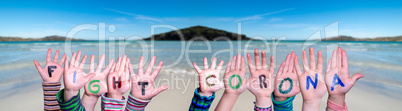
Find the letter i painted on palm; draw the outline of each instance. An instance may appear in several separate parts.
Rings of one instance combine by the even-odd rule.
[[[306,83],[306,89],[309,90],[310,86],[310,81],[313,86],[315,90],[317,85],[317,80],[318,76],[317,78],[318,74],[316,72],[315,77],[315,82],[313,82],[310,76],[307,76]]]
[[[345,86],[337,74],[335,74],[333,80],[331,88],[331,91],[333,91],[335,86],[339,84],[340,85],[342,86],[340,87],[344,87]]]
[[[73,83],[77,82],[76,81],[76,71],[74,71],[73,79]]]

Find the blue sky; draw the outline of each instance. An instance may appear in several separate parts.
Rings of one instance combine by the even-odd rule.
[[[160,1],[146,0],[130,1],[65,1],[54,0],[50,1],[0,1],[0,36],[14,36],[34,38],[42,37],[50,35],[56,35],[65,36],[75,27],[85,24],[99,25],[99,23],[106,23],[106,37],[129,37],[133,36],[144,37],[149,37],[151,34],[151,25],[170,25],[177,28],[184,28],[196,25],[201,25],[225,30],[237,33],[238,27],[238,23],[241,23],[241,33],[245,34],[250,37],[262,37],[268,39],[272,37],[285,37],[289,40],[304,40],[319,30],[323,36],[325,32],[324,28],[333,23],[337,23],[337,28],[331,32],[338,31],[340,35],[348,35],[362,38],[384,36],[395,36],[402,35],[402,1],[383,1],[379,2],[366,0],[362,1],[310,1],[306,2],[301,0],[293,1],[284,0],[266,1],[214,1],[210,0]],[[76,34],[73,38],[98,39],[98,31],[84,30]],[[155,30],[156,33],[165,32],[171,30],[166,28],[159,28]],[[109,32],[110,24],[115,27],[113,32]]]

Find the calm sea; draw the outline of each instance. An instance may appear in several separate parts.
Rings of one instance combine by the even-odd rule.
[[[234,54],[241,53],[244,57],[248,53],[253,53],[253,49],[257,48],[266,51],[267,55],[274,55],[276,63],[276,71],[281,62],[285,60],[287,54],[293,51],[301,58],[301,51],[310,47],[314,47],[316,55],[318,50],[323,51],[324,63],[324,69],[334,49],[339,46],[346,50],[348,54],[350,73],[354,74],[358,72],[365,75],[364,79],[359,80],[360,83],[374,84],[381,87],[386,86],[390,86],[398,88],[402,88],[402,42],[314,42],[292,41],[228,41],[205,42],[199,41],[190,42],[170,41],[133,41],[129,42],[109,41],[105,42],[93,41],[87,41],[83,42],[71,42],[71,45],[64,42],[0,42],[0,90],[5,90],[1,87],[22,87],[26,84],[40,84],[41,79],[32,61],[37,59],[44,67],[46,59],[46,53],[48,48],[53,48],[53,54],[57,50],[61,51],[60,57],[66,52],[69,57],[73,51],[81,50],[83,54],[96,56],[96,64],[101,53],[105,53],[107,61],[111,59],[115,59],[125,53],[131,59],[134,66],[137,66],[139,57],[143,56],[147,59],[154,55],[157,56],[157,61],[164,61],[164,66],[160,75],[179,74],[183,77],[190,77],[196,73],[190,63],[195,62],[202,68],[202,58],[206,57],[209,59],[216,57],[220,60],[224,60],[225,65]],[[87,61],[89,64],[89,55]],[[87,63],[86,68],[89,68]]]

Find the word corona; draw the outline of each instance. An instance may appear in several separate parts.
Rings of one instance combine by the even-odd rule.
[[[100,91],[100,85],[94,85],[92,86],[97,88],[96,92],[94,89],[93,91],[91,87],[92,85],[92,84],[96,82],[100,82],[100,80],[93,80],[91,81],[90,81],[88,85],[88,89],[91,93],[96,94]]]
[[[266,77],[265,75],[260,75],[259,78],[260,84],[260,88],[267,88],[267,83],[265,83]]]
[[[313,82],[310,76],[307,76],[306,83],[306,89],[309,90],[310,86],[309,82],[311,82],[311,83],[313,86],[315,90],[317,86],[317,80],[318,76],[317,78],[318,74],[316,72],[315,77],[315,82]]]
[[[120,76],[117,82],[114,76],[113,78],[113,88],[116,89],[116,87],[121,88],[121,78]]]
[[[52,77],[52,73],[54,72],[54,70],[52,70],[57,68],[57,66],[48,66],[48,71],[49,77]]]
[[[339,86],[344,87],[345,86],[337,74],[335,74],[333,80],[331,87],[331,91],[333,91],[335,86],[337,85],[341,85]]]
[[[235,74],[229,77],[229,85],[232,89],[236,89],[240,88],[240,87],[242,83],[241,77],[239,75]],[[235,86],[232,85],[232,82],[231,82],[234,77],[236,77],[238,79],[239,83]]]
[[[142,90],[142,95],[145,95],[145,86],[148,85],[148,82],[138,82],[138,85],[140,85]]]
[[[214,86],[216,84],[212,83],[212,84],[208,82],[208,79],[212,78],[216,78],[217,77],[213,74],[212,74],[208,76],[207,76],[205,80],[207,85],[210,87]]]
[[[282,80],[279,86],[279,92],[283,94],[287,94],[292,90],[293,86],[293,81],[289,78],[284,78],[286,79]],[[290,84],[288,89],[284,91],[282,89],[283,84],[285,81],[289,81]]]

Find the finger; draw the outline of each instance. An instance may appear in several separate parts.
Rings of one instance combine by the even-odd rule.
[[[80,65],[79,66],[82,70],[84,68],[87,57],[87,55],[84,55],[83,59],[82,60]]]
[[[72,58],[70,61],[70,66],[68,67],[74,67],[75,62],[76,54],[74,51],[73,54],[71,58]]]
[[[69,69],[68,61],[68,57],[66,57],[64,64],[64,71],[67,71],[68,67]],[[70,65],[71,65],[71,64],[70,63]]]
[[[232,61],[231,66],[231,70],[235,70],[236,60],[236,56],[233,56],[232,60],[231,63]]]
[[[230,61],[227,65],[225,72],[225,74],[229,72],[230,72],[231,68],[231,63]]]
[[[218,72],[220,72],[223,66],[224,62],[225,61],[221,60],[217,68]]]
[[[337,50],[337,68],[340,69],[341,68],[341,64],[342,60],[341,59],[342,55],[341,54],[342,50],[341,47],[338,47]],[[339,69],[338,71],[340,71]]]
[[[292,72],[294,69],[294,64],[295,56],[296,56],[294,51],[292,51],[291,56],[289,63],[288,69],[289,67],[288,72]]]
[[[320,51],[318,51],[318,55],[316,56],[318,56],[317,61],[317,69],[315,69],[319,71],[317,72],[320,72],[322,75],[323,67],[323,59],[322,52]]]
[[[95,59],[94,55],[91,55],[90,61],[90,65],[89,72],[90,73],[94,72],[94,57]]]
[[[314,49],[313,47],[310,47],[309,51],[310,61],[310,69],[311,69],[315,70],[316,68],[315,60]]]
[[[327,64],[326,72],[328,73],[331,68],[331,62],[332,60],[330,58]]]
[[[360,73],[357,73],[353,75],[351,79],[352,79],[353,83],[352,81],[353,84],[359,79],[364,77],[364,75]]]
[[[145,74],[150,75],[154,66],[156,59],[156,58],[157,57],[153,56],[149,64],[148,65],[148,66],[146,70]]]
[[[260,59],[259,54],[259,52],[257,48],[256,50],[255,48],[254,53],[255,58],[253,59],[255,59],[256,69],[257,70],[262,68]]]
[[[127,56],[125,55],[124,54],[121,60],[121,63],[119,67],[119,71],[122,72],[124,72],[127,62]]]
[[[282,63],[279,68],[277,74],[277,76],[281,75],[283,72],[285,66],[285,62],[282,62]]]
[[[264,50],[261,51],[262,61],[262,69],[267,70],[268,68],[267,61],[266,54]]]
[[[204,70],[208,69],[208,62],[206,57],[204,57],[203,60],[204,66]]]
[[[193,66],[196,70],[199,75],[202,70],[197,66],[195,62],[194,61]]]
[[[272,55],[270,58],[270,63],[269,72],[271,72],[271,74],[274,74],[275,63],[274,58]]]
[[[35,66],[36,66],[36,68],[41,76],[43,79],[44,77],[45,76],[41,74],[43,74],[43,70],[39,62],[35,60],[33,61]]]
[[[123,68],[123,72],[121,73],[122,75],[121,74],[122,80],[123,81],[129,81],[130,80],[129,76],[129,72],[127,67],[128,65],[128,61],[127,63],[128,59],[127,58],[123,61],[126,61]]]
[[[250,73],[253,74],[255,74],[253,72],[255,71],[255,67],[252,61],[251,56],[248,52],[247,56],[248,64]]]
[[[113,73],[115,70],[116,64],[118,63],[113,63],[112,65],[109,73]]]
[[[216,65],[217,58],[215,56],[212,61],[211,68],[211,69],[215,69]]]
[[[285,61],[285,65],[283,70],[284,74],[286,72],[288,72],[290,62],[291,56],[291,54],[287,54],[286,60]]]
[[[102,73],[107,75],[108,73],[106,72],[112,71],[114,70],[110,70],[113,68],[114,63],[114,59],[111,59],[108,65]]]
[[[142,75],[143,73],[143,61],[144,57],[142,56],[141,55],[139,62],[138,71],[138,75]]]
[[[56,50],[56,51],[53,62],[56,62],[57,64],[59,55],[59,50]]]
[[[63,56],[60,62],[59,61],[59,65],[61,65],[62,66],[65,61],[65,60],[67,56],[66,54],[63,54]]]
[[[236,65],[236,70],[241,70],[240,66],[241,68],[241,59],[242,61],[241,56],[240,54],[237,54]]]
[[[102,54],[101,58],[100,59],[97,67],[96,72],[101,72],[102,70],[102,68],[104,64],[105,58],[105,54]],[[109,64],[110,64],[110,63],[109,62]]]
[[[51,62],[51,54],[52,50],[49,48],[47,53],[47,57],[46,62]]]
[[[87,81],[83,83],[85,84],[88,83],[94,76],[95,78],[95,73],[93,73],[86,75],[84,73],[84,81]]]
[[[309,67],[307,59],[307,55],[305,50],[303,50],[302,55],[303,66],[304,70],[310,69],[309,68]]]
[[[241,65],[240,70],[245,72],[245,62],[244,57],[241,56]],[[245,74],[244,72],[243,74]]]
[[[349,71],[348,66],[348,61],[347,54],[345,50],[342,50],[342,67],[346,69],[348,71]]]
[[[299,76],[303,75],[302,74],[301,70],[299,66],[299,61],[297,55],[295,58],[295,62],[294,60],[295,64],[295,68],[296,72],[298,75]]]
[[[332,59],[331,63],[331,67],[332,69],[336,68],[337,64],[336,66],[337,62],[337,52],[338,51],[334,50],[332,56],[331,61]]]
[[[128,64],[129,72],[132,76],[134,74],[135,76],[135,73],[132,66],[130,58],[126,58],[128,59]]]
[[[78,51],[77,56],[76,56],[74,65],[75,67],[79,67],[80,64],[79,63],[80,58],[81,54],[81,51]]]
[[[153,94],[155,96],[164,91],[167,89],[168,89],[168,85],[165,85],[158,87]]]
[[[154,80],[155,80],[157,76],[160,72],[160,70],[161,70],[163,65],[163,61],[160,61],[160,62],[156,68],[151,75],[151,76],[153,79]]]

